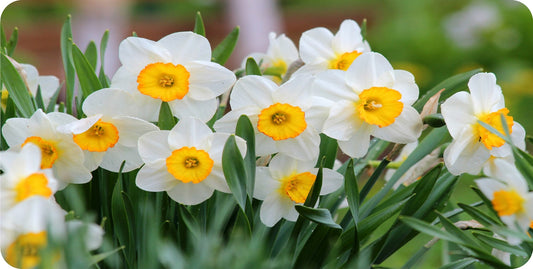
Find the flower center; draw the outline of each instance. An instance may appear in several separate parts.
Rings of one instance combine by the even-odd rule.
[[[282,140],[296,137],[302,133],[306,128],[307,124],[305,120],[305,114],[299,107],[285,104],[276,103],[262,110],[258,117],[258,122],[257,127],[259,131],[275,140]]]
[[[15,201],[19,202],[31,196],[40,195],[45,197],[49,197],[52,195],[52,191],[48,186],[48,181],[46,177],[43,173],[34,173],[17,183],[15,187],[16,194]]]
[[[51,168],[58,157],[58,152],[56,148],[55,147],[55,143],[48,141],[36,136],[32,136],[27,138],[21,146],[22,148],[25,144],[30,143],[32,143],[38,146],[41,150],[42,157],[41,158],[41,169],[44,169]]]
[[[139,74],[137,78],[138,85],[138,89],[141,93],[160,100],[167,102],[182,98],[189,92],[189,82],[190,74],[184,66],[180,65],[175,65],[171,63],[165,63],[157,62],[146,66]]]
[[[30,233],[24,234],[20,236],[7,248],[6,255],[6,261],[12,266],[23,269],[36,267],[40,261],[39,251],[46,246],[47,242],[46,233],[47,232],[43,231],[38,233]]]
[[[512,191],[501,190],[494,192],[494,196],[492,201],[493,209],[497,212],[499,216],[507,216],[512,215],[518,212],[523,212],[523,206],[524,200],[516,191],[512,190]]]
[[[380,127],[384,127],[394,123],[395,119],[400,115],[403,109],[403,103],[399,101],[401,99],[401,95],[398,91],[384,87],[373,87],[362,91],[359,95],[359,100],[356,104],[356,109],[361,119],[369,124],[376,125]]]
[[[356,51],[358,50],[355,50],[351,52],[347,52],[338,56],[338,57],[334,59],[329,62],[329,69],[337,69],[346,71],[355,59],[363,53]]]
[[[500,132],[504,134],[504,129],[502,124],[500,115],[504,116],[509,132],[512,132],[513,121],[513,117],[508,116],[509,111],[507,108],[503,108],[498,111],[478,116],[478,119],[483,122],[488,124]],[[482,126],[478,123],[476,123],[474,129],[479,141],[483,143],[487,149],[492,150],[492,147],[499,147],[503,145],[505,141],[497,135],[491,132]]]
[[[184,147],[173,151],[171,155],[166,160],[167,171],[177,179],[185,183],[193,182],[194,183],[198,183],[204,180],[210,174],[214,164],[214,162],[206,151],[202,150],[198,150],[194,147]]]
[[[282,179],[282,182],[280,190],[282,194],[286,195],[292,200],[297,203],[304,203],[316,179],[316,175],[314,175],[309,172],[306,172],[294,175]]]
[[[80,134],[74,134],[73,137],[74,142],[78,145],[81,149],[86,150],[93,152],[103,152],[110,148],[115,146],[119,139],[119,133],[117,128],[113,124],[99,120],[95,124],[86,131]]]

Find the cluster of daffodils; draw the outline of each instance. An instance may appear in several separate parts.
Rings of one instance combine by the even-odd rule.
[[[64,212],[54,201],[54,193],[72,184],[83,184],[90,181],[95,170],[99,168],[114,172],[136,171],[136,187],[149,192],[166,192],[171,199],[183,205],[197,205],[210,198],[215,191],[231,193],[223,172],[222,157],[225,143],[234,133],[239,118],[246,114],[253,126],[256,156],[271,161],[257,167],[253,197],[263,201],[260,210],[260,220],[267,226],[273,226],[281,220],[294,221],[299,217],[294,205],[304,204],[316,179],[321,133],[336,140],[343,153],[352,158],[362,158],[367,154],[371,139],[376,138],[398,144],[416,143],[423,130],[422,118],[413,105],[419,96],[419,89],[412,74],[404,70],[395,70],[385,57],[371,50],[356,22],[346,19],[335,34],[324,28],[315,28],[303,33],[298,48],[284,35],[270,34],[268,52],[249,55],[258,63],[263,75],[246,75],[239,78],[231,71],[212,61],[211,46],[206,38],[193,32],[173,33],[157,41],[130,36],[119,45],[119,57],[122,65],[114,75],[108,88],[98,89],[84,99],[79,118],[62,112],[45,113],[39,109],[29,118],[9,118],[2,128],[2,135],[10,149],[1,153],[2,233],[2,252],[10,264],[30,268],[38,262],[38,250],[46,244],[47,222],[58,222],[58,233],[64,232]],[[448,170],[454,175],[484,173],[489,177],[476,181],[506,225],[526,230],[533,219],[533,209],[525,181],[513,167],[512,148],[504,140],[481,125],[480,120],[503,133],[502,114],[515,146],[524,149],[524,129],[509,116],[502,94],[493,74],[483,73],[472,76],[469,83],[470,93],[458,92],[442,104],[441,111],[453,140],[444,152],[443,160]],[[343,185],[343,175],[332,169],[324,168],[321,195],[334,192]],[[415,179],[441,161],[438,150],[406,175]],[[170,130],[161,130],[157,123],[162,105],[167,105],[171,113],[178,121]],[[231,110],[218,119],[215,115],[221,105],[220,96],[228,93]],[[92,232],[89,249],[97,248],[103,231],[91,227],[87,232]],[[29,71],[25,79],[32,94],[37,80],[46,101],[44,80],[31,79]],[[248,145],[241,137],[235,137],[238,150],[244,157]],[[22,214],[31,216],[20,224]]]

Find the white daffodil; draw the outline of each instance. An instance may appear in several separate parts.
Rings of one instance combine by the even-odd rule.
[[[501,117],[503,115],[511,135],[512,141],[520,147],[524,147],[525,132],[522,126],[516,122],[508,115],[509,111],[505,106],[504,99],[501,89],[496,83],[496,77],[491,73],[478,73],[470,78],[468,85],[470,92],[458,92],[446,100],[441,106],[441,112],[453,140],[444,152],[444,162],[451,174],[458,175],[462,173],[477,174],[481,171],[483,165],[489,160],[491,155],[498,157],[504,157],[511,154],[511,148],[504,140],[483,127],[477,121],[481,121],[490,125],[500,132],[504,133]]]
[[[310,95],[310,79],[305,76],[295,77],[289,81],[279,86],[267,78],[256,76],[246,76],[237,81],[230,96],[231,111],[225,115],[214,124],[214,128],[218,131],[229,132],[234,132],[238,118],[242,115],[247,115],[254,126],[256,146],[256,155],[262,156],[279,152],[284,153],[294,158],[307,160],[318,157],[320,139],[318,131],[327,115],[326,107],[318,105],[319,99]]]
[[[526,181],[519,171],[517,170],[515,166],[506,162],[501,162],[496,170],[494,175],[490,178],[482,178],[475,181],[482,193],[491,201],[493,209],[497,212],[499,217],[506,225],[512,229],[518,229],[525,232],[529,229],[533,219],[533,192],[528,192],[528,187]],[[516,238],[507,238],[510,244],[517,244],[521,241]]]
[[[394,70],[388,61],[381,54],[371,52],[363,54],[357,58],[346,72],[335,70],[328,70],[317,75],[313,85],[314,94],[327,98],[332,102],[328,117],[324,124],[322,132],[331,137],[338,140],[339,146],[346,154],[352,157],[361,157],[365,155],[368,149],[371,135],[384,140],[404,144],[416,141],[422,130],[422,121],[420,115],[411,105],[417,100],[419,92],[412,73],[402,70]]]
[[[197,118],[186,117],[180,120],[171,131],[156,131],[147,133],[140,137],[138,144],[139,153],[145,164],[138,173],[136,179],[137,186],[143,190],[155,192],[164,191],[174,200],[179,203],[189,205],[198,204],[211,197],[215,189],[225,192],[230,192],[225,179],[222,168],[222,154],[224,145],[230,134],[213,133],[210,128]],[[243,139],[236,137],[237,145],[243,157],[246,150],[246,144]]]
[[[320,27],[311,29],[303,33],[300,39],[299,47],[300,57],[305,65],[298,70],[295,74],[315,74],[321,71],[330,69],[347,70],[355,59],[365,52],[371,52],[370,47],[367,42],[363,40],[360,27],[354,20],[344,20],[341,24],[339,30],[335,35],[326,28]]]
[[[194,116],[206,122],[213,116],[218,106],[218,102],[216,98],[230,88],[236,80],[235,75],[231,71],[216,63],[211,62],[211,48],[207,38],[191,32],[178,32],[164,37],[157,42],[137,37],[129,37],[120,43],[119,56],[122,65],[112,78],[111,87],[126,90],[131,95],[124,97],[126,101],[132,99],[135,110],[133,115],[148,121],[157,121],[161,102],[168,102],[174,116],[180,119],[187,116]]]
[[[59,89],[60,84],[58,78],[54,76],[39,76],[38,70],[32,65],[28,64],[22,64],[14,63],[20,66],[19,72],[21,76],[26,83],[28,89],[32,96],[36,97],[38,88],[40,88],[41,94],[45,108],[47,107],[49,103],[51,98]],[[5,109],[6,101],[7,103],[8,92],[4,87],[1,92],[2,96],[2,108]]]
[[[4,212],[18,203],[26,199],[35,195],[53,199],[53,194],[57,191],[58,183],[54,177],[51,169],[41,169],[41,151],[39,147],[31,143],[27,143],[19,152],[12,151],[0,152],[0,168],[3,172],[0,176],[0,212]]]
[[[65,216],[66,212],[57,204],[53,201],[40,196],[33,196],[18,204],[3,214],[0,225],[0,246],[3,254],[8,264],[17,268],[26,269],[33,268],[41,262],[41,257],[39,252],[47,246],[49,237],[64,242],[69,235],[78,236],[82,234],[85,247],[88,251],[96,249],[102,244],[104,232],[101,227],[95,224],[85,224],[75,220],[65,222]],[[61,252],[58,248],[53,260],[54,264],[54,268],[66,268],[61,257]]]
[[[124,91],[116,89],[102,89],[92,93],[86,98],[83,104],[83,113],[89,117],[63,127],[68,131],[73,133],[73,140],[85,152],[85,164],[90,170],[94,170],[99,166],[107,170],[114,172],[118,172],[123,161],[126,161],[122,172],[128,172],[141,166],[143,162],[138,154],[137,143],[140,136],[148,132],[159,130],[154,124],[141,119],[121,114],[129,108],[123,109],[119,107],[129,105],[122,102],[117,102],[116,97]]]
[[[59,183],[59,189],[63,188],[69,183],[74,183],[79,184],[89,182],[92,176],[90,172],[84,165],[84,156],[82,151],[78,145],[74,143],[71,133],[59,132],[58,127],[78,120],[74,117],[65,113],[53,112],[46,115],[40,108],[29,119],[21,118],[12,118],[8,119],[2,129],[3,136],[10,147],[21,147],[28,143],[33,143],[39,146],[42,154],[41,161],[41,169],[52,168],[54,174]]]
[[[272,32],[269,35],[269,45],[266,53],[252,53],[242,62],[242,68],[245,68],[247,58],[251,57],[259,64],[264,74],[272,77],[274,81],[279,83],[286,73],[291,64],[299,59],[298,51],[292,40],[282,34],[276,37],[276,33]]]
[[[275,225],[282,218],[291,221],[295,221],[298,216],[295,205],[304,203],[315,181],[318,169],[314,167],[316,160],[306,161],[302,161],[295,159],[283,154],[278,154],[272,158],[268,167],[257,167],[254,194],[254,198],[264,201],[260,210],[260,219],[265,225],[270,227]],[[340,173],[324,167],[323,172],[323,180],[320,194],[323,195],[333,192],[342,186],[343,182],[343,177]]]

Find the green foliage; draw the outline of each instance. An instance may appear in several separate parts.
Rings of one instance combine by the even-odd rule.
[[[2,66],[0,73],[2,78],[2,82],[5,86],[15,105],[16,109],[22,117],[29,118],[36,110],[35,106],[33,102],[30,94],[26,87],[26,84],[15,67],[11,62],[6,55],[2,53],[0,56],[0,66]]]
[[[239,27],[235,27],[224,39],[213,51],[212,57],[212,61],[218,63],[222,65],[227,61],[236,45],[239,34]]]

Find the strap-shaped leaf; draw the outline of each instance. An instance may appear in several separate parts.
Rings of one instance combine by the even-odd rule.
[[[249,57],[246,62],[245,69],[246,76],[247,75],[255,75],[262,76],[261,71],[257,63],[253,58]]]
[[[26,86],[26,85],[21,76],[15,67],[3,52],[0,57],[0,67],[1,65],[0,75],[1,75],[3,84],[5,85],[10,97],[13,101],[16,107],[20,113],[23,117],[28,118],[34,113],[36,109],[33,103],[32,98],[29,91]]]
[[[109,37],[109,30],[106,30],[103,35],[101,39],[100,46],[100,69],[98,77],[103,88],[105,88],[109,87],[110,83],[110,82],[106,75],[104,70],[105,64],[105,52],[106,50]]]
[[[65,78],[66,92],[65,102],[66,110],[68,114],[72,114],[72,106],[74,94],[75,78],[76,74],[74,64],[72,58],[72,38],[71,21],[71,17],[72,16],[68,15],[63,26],[62,26],[60,42],[61,52],[65,74]]]
[[[167,102],[162,102],[160,108],[158,122],[158,127],[162,130],[171,130],[176,124],[177,123],[173,115],[169,105]]]
[[[256,161],[255,150],[255,135],[252,123],[246,115],[241,115],[237,122],[235,133],[238,136],[242,138],[246,141],[247,149],[246,154],[244,160],[247,178],[246,182],[246,188],[247,194],[250,200],[252,201],[255,184]]]
[[[229,137],[224,146],[222,158],[222,163],[224,175],[229,187],[239,206],[245,212],[247,196],[246,181],[246,171],[244,161],[242,156],[237,146],[235,137],[233,135]]]
[[[225,38],[213,51],[212,56],[212,61],[218,63],[222,65],[226,64],[225,63],[229,58],[237,42],[239,34],[239,27],[235,27]]]
[[[313,208],[301,205],[295,205],[295,209],[297,210],[299,214],[307,219],[317,223],[320,224],[336,229],[341,229],[342,231],[342,227],[336,223],[334,221],[329,210],[322,208]]]
[[[98,90],[102,88],[102,87],[93,67],[91,65],[85,56],[77,46],[72,42],[72,56],[74,64],[80,84],[80,87],[83,94],[82,96],[82,100],[88,96],[93,92]]]
[[[195,33],[201,35],[205,37],[206,36],[204,23],[200,12],[198,10],[197,14],[196,12],[195,23],[193,31]]]
[[[97,50],[97,49],[96,45],[94,41],[90,41],[84,53],[84,55],[92,67],[94,72],[96,71],[96,67],[98,59]]]

